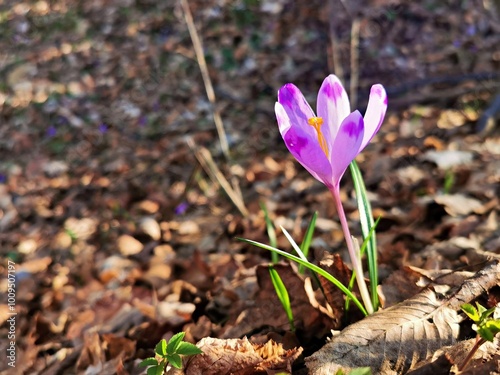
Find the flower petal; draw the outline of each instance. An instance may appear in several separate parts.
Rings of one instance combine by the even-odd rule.
[[[342,122],[350,113],[350,106],[348,96],[340,81],[336,76],[332,74],[325,78],[318,93],[317,104],[317,112],[319,117],[322,117],[327,125],[322,129],[324,135],[327,140],[331,139],[330,146],[333,142],[340,126]]]
[[[285,108],[280,102],[275,103],[275,110],[280,132],[288,149],[301,165],[315,178],[329,187],[332,187],[332,171],[330,163],[320,146],[315,134],[311,135],[304,130],[311,127],[306,123],[305,127],[296,124],[292,122]]]
[[[364,118],[364,124],[365,128],[361,150],[367,145],[378,131],[384,119],[387,108],[387,95],[383,85],[377,84],[372,86],[366,112]]]
[[[308,124],[308,119],[315,117],[315,114],[299,89],[293,83],[287,83],[278,92],[278,101],[283,107],[289,119],[292,126],[297,126],[303,128],[303,131],[312,137],[316,137],[317,135],[313,127]]]
[[[340,126],[339,131],[333,145],[333,151],[331,156],[332,174],[334,184],[338,185],[342,176],[349,165],[360,152],[360,148],[364,133],[364,127],[363,118],[358,110],[356,110],[346,117]]]

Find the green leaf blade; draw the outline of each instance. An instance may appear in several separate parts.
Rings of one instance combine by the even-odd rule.
[[[166,352],[168,354],[172,354],[177,352],[177,349],[180,344],[184,338],[185,334],[185,332],[179,332],[171,337],[167,345]]]
[[[356,194],[362,232],[364,240],[368,238],[366,255],[367,254],[368,267],[370,282],[370,291],[372,303],[374,308],[377,309],[379,305],[379,301],[377,289],[378,283],[378,273],[377,248],[375,232],[369,238],[369,234],[374,224],[373,216],[370,203],[360,169],[355,161],[352,161],[350,165],[350,171],[352,176]]]
[[[158,360],[155,358],[151,357],[143,360],[139,365],[141,367],[153,366],[158,365]]]
[[[193,344],[188,342],[187,342],[182,341],[179,345],[177,349],[176,353],[180,355],[193,355],[202,354],[203,352],[200,348]]]
[[[488,330],[491,334],[492,339],[488,341],[493,341],[494,336],[496,336],[500,331],[500,321],[498,320],[489,320],[484,323],[484,329]]]
[[[352,292],[347,289],[340,281],[326,271],[319,267],[309,262],[298,257],[276,248],[252,240],[241,238],[236,238],[241,241],[261,248],[267,250],[276,252],[280,255],[289,259],[297,263],[305,266],[312,271],[322,276],[332,283],[342,291],[348,297],[352,299],[352,300],[364,315],[367,316],[368,314],[365,308]]]
[[[491,342],[494,340],[494,336],[495,336],[492,331],[487,328],[483,326],[479,326],[477,330],[478,334],[484,339]]]
[[[163,375],[164,371],[164,367],[161,365],[157,365],[155,366],[149,367],[146,372],[147,374],[148,375]]]
[[[292,332],[295,331],[294,320],[289,295],[287,289],[278,273],[274,267],[270,264],[269,269],[270,276],[277,295],[284,309],[288,319]]]
[[[319,212],[315,211],[307,228],[305,233],[304,238],[300,246],[300,248],[302,251],[305,257],[307,258],[309,251],[310,246],[312,242],[312,238],[315,230],[316,221],[318,213]],[[301,265],[299,267],[299,273],[303,274],[305,270],[305,266]],[[272,246],[275,247],[277,246]]]
[[[167,344],[165,339],[163,339],[156,345],[155,349],[155,353],[164,358],[167,353]]]
[[[178,369],[182,369],[182,361],[181,356],[175,353],[173,354],[167,354],[166,358],[170,364],[174,367]]]
[[[467,303],[462,305],[461,304],[461,308],[470,319],[477,324],[478,323],[480,322],[480,316],[478,310],[472,305]]]

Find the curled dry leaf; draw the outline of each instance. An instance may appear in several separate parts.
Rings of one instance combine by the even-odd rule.
[[[473,300],[492,287],[500,284],[500,263],[496,261],[462,284],[455,293],[445,300],[438,300],[435,292],[429,289],[399,304],[375,314],[347,327],[320,350],[306,360],[310,373],[315,375],[332,374],[341,369],[348,372],[351,368],[369,366],[374,373],[390,374],[394,373],[401,374],[412,368],[420,360],[427,358],[440,348],[455,343],[459,333],[459,318],[457,312],[462,304]]]
[[[333,329],[339,329],[341,325],[342,321],[345,317],[345,294],[333,284],[320,275],[317,275],[323,289],[326,300],[332,310],[333,320],[334,324]],[[339,254],[330,254],[325,252],[322,259],[319,264],[321,268],[327,271],[344,285],[348,285],[351,277],[352,273],[347,266],[342,260]],[[360,316],[352,316],[352,310],[351,312],[352,319]]]
[[[262,374],[270,374],[279,372],[280,370],[290,372],[292,364],[302,352],[302,348],[296,348],[288,350],[283,349],[282,345],[278,344],[271,340],[264,344],[251,344],[246,337],[242,339],[229,339],[225,340],[208,337],[203,339],[196,344],[203,352],[203,354],[185,358],[183,371],[173,369],[168,371],[167,374],[204,375],[229,374],[239,375]]]

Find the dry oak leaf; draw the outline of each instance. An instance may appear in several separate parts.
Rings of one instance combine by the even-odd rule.
[[[459,319],[455,310],[441,304],[432,290],[427,290],[414,297],[399,304],[375,314],[349,326],[336,336],[320,350],[306,359],[310,374],[320,375],[334,374],[340,369],[347,373],[352,368],[368,366],[377,374],[389,374],[393,373],[401,374],[416,364],[419,360],[427,357],[442,346],[453,344],[459,333]]]
[[[272,340],[265,344],[261,345],[250,343],[246,337],[242,339],[226,339],[226,340],[207,337],[199,341],[197,345],[203,352],[203,354],[188,357],[184,359],[184,363],[183,370],[170,369],[166,374],[173,375],[212,375],[225,374],[240,375],[263,374],[271,374],[286,370],[291,372],[291,365],[302,352],[302,348],[297,348],[289,350],[284,350],[281,345],[274,342]]]
[[[438,300],[435,292],[429,289],[399,304],[374,314],[358,322],[347,327],[321,349],[305,360],[310,373],[315,375],[334,374],[339,368],[346,372],[352,368],[368,366],[377,374],[403,374],[416,365],[418,361],[429,357],[441,347],[454,344],[459,334],[459,317],[457,312],[464,303],[469,303],[495,286],[500,285],[500,261],[494,261],[465,281],[446,300]]]

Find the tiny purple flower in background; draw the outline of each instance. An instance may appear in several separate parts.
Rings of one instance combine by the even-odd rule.
[[[466,31],[466,35],[468,36],[472,36],[476,34],[476,29],[475,25],[471,24],[467,26]]]
[[[46,137],[51,138],[52,138],[57,135],[57,131],[56,127],[51,125],[46,131]]]
[[[105,133],[108,131],[108,125],[104,123],[101,123],[98,128],[100,132],[104,134]]]
[[[313,111],[298,88],[289,82],[278,91],[278,102],[274,105],[280,132],[288,149],[301,165],[331,190],[339,185],[340,180],[346,169],[355,157],[363,150],[379,129],[384,118],[387,106],[387,98],[384,87],[379,84],[372,86],[366,112],[363,118],[359,111],[351,112],[347,94],[339,80],[335,75],[330,75],[323,82],[318,94],[317,105],[317,116]]]
[[[186,212],[189,207],[189,204],[186,202],[184,201],[175,207],[175,211],[174,209],[176,215],[182,215]]]
[[[138,125],[141,127],[145,127],[147,125],[148,121],[148,120],[147,116],[143,115],[139,117],[138,121]]]
[[[7,176],[5,174],[1,173],[0,174],[0,184],[3,184],[7,182]]]

